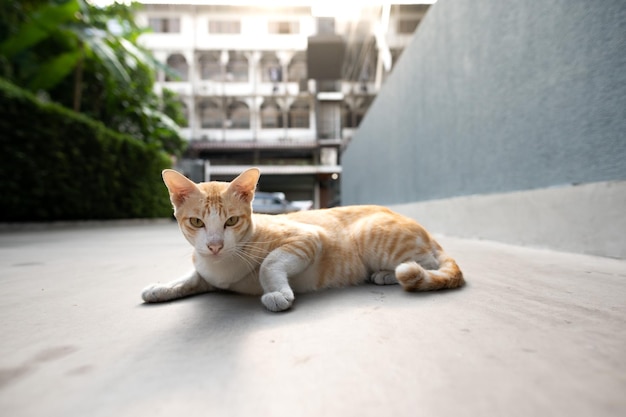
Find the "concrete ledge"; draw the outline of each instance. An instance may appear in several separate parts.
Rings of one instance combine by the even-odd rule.
[[[515,244],[626,259],[626,181],[614,181],[490,195],[480,195],[389,206],[394,210],[416,219],[431,231],[457,237],[486,239]]]

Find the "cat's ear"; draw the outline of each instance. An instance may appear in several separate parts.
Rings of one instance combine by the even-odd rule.
[[[171,169],[167,169],[162,172],[163,180],[169,191],[171,200],[174,205],[179,205],[192,194],[198,192],[196,184],[177,171]]]
[[[230,183],[229,189],[247,203],[251,202],[254,196],[254,192],[260,175],[259,169],[255,168],[250,168],[241,174]]]

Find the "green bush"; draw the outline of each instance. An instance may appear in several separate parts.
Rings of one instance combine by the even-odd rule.
[[[146,144],[135,139],[110,130],[100,123],[53,103],[46,103],[0,78],[0,221],[34,221],[165,217],[172,213],[166,190],[161,181],[160,171],[171,165],[170,159],[155,145]]]

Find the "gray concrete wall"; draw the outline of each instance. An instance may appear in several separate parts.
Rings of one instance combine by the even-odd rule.
[[[342,204],[374,203],[395,204],[475,194],[496,193],[599,181],[626,179],[626,3],[622,0],[595,2],[584,0],[537,1],[525,0],[514,1],[488,0],[464,1],[447,0],[436,3],[429,11],[364,120],[343,157]]]
[[[604,210],[590,193],[577,188],[569,194],[568,204],[558,204],[558,199],[548,198],[538,221],[538,213],[525,198],[510,200],[520,204],[516,212],[527,234],[512,225],[510,216],[493,214],[507,209],[502,199],[489,200],[491,204],[499,204],[484,212],[466,210],[457,197],[507,194],[518,191],[549,189],[558,196],[563,187],[592,183],[613,196],[606,196],[606,201],[624,201],[624,187],[605,187],[608,182],[626,180],[626,2],[622,0],[595,2],[579,0],[505,2],[498,0],[445,0],[431,7],[342,157],[342,204],[365,204],[402,205],[403,210],[420,216],[418,220],[450,235],[476,237],[474,225],[485,224],[498,233],[481,233],[477,237],[612,256],[626,253],[626,229],[617,217],[623,210]],[[576,237],[569,233],[563,215],[569,204],[577,202],[585,208],[584,218],[602,218],[601,231],[619,225],[621,239],[611,242],[619,247],[602,251],[601,233],[596,233],[597,222],[586,222],[584,228],[576,227],[577,244],[559,244]],[[434,199],[438,210],[445,210],[448,221],[425,206]],[[549,238],[539,230],[547,224],[563,225],[549,230],[557,235]],[[599,238],[585,243],[584,236],[591,234]]]
[[[394,210],[417,220],[429,230],[447,235],[475,239],[485,239],[521,245],[626,259],[626,243],[624,236],[626,232],[626,181],[612,181],[570,186],[481,195],[463,196],[446,199],[394,205],[389,206]]]

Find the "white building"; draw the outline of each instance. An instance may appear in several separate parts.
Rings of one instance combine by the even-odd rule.
[[[349,2],[349,8],[323,1],[285,1],[266,6],[257,1],[176,1],[143,0],[144,7],[137,17],[138,23],[151,27],[153,32],[142,36],[141,43],[171,69],[170,73],[160,72],[157,85],[176,92],[184,105],[188,122],[182,133],[191,143],[180,168],[194,180],[213,179],[229,180],[248,166],[260,166],[263,175],[259,187],[262,191],[283,191],[290,200],[313,200],[316,207],[324,207],[338,203],[338,178],[341,173],[340,152],[350,139],[388,73],[428,8],[425,4],[380,4],[370,3],[358,8],[358,2]]]

